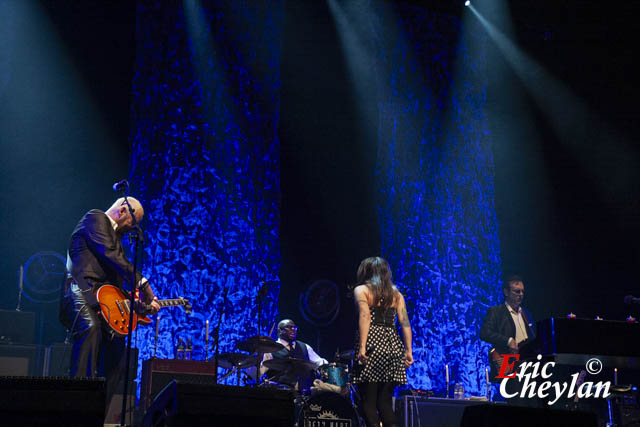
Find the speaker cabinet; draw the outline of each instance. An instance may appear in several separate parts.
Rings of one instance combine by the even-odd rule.
[[[154,358],[143,361],[142,367],[141,394],[142,408],[146,409],[150,404],[159,392],[173,380],[178,380],[184,383],[189,383],[211,385],[215,385],[215,363],[211,362],[186,360],[168,359],[159,359]]]
[[[292,391],[219,385],[210,385],[186,383],[172,381],[158,395],[148,409],[143,422],[144,427],[155,427],[159,426],[182,427],[217,426],[252,427],[256,426],[267,427],[291,427],[294,423],[294,395]]]
[[[596,414],[591,412],[571,411],[543,408],[535,408],[523,407],[511,405],[483,404],[484,405],[470,406],[465,408],[460,427],[512,427],[516,425],[519,427],[543,427],[563,426],[598,427],[598,420]]]
[[[18,344],[33,344],[35,336],[35,327],[36,317],[34,312],[19,311],[11,310],[0,310],[0,342]]]
[[[0,344],[0,376],[38,376],[42,374],[43,346],[34,345]]]
[[[0,377],[0,425],[7,426],[81,426],[85,427],[102,426],[104,422],[105,404],[104,379],[85,379],[30,377]]]
[[[70,360],[72,352],[72,348],[71,344],[56,343],[47,347],[45,351],[43,373],[44,376],[69,377]]]

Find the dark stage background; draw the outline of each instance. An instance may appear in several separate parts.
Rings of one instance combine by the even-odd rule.
[[[574,312],[580,316],[621,319],[638,311],[622,305],[622,296],[639,292],[635,269],[638,262],[639,203],[638,100],[637,67],[632,60],[638,53],[632,37],[638,10],[635,1],[609,9],[599,2],[511,2],[512,39],[544,72],[532,67],[518,75],[486,36],[486,86],[483,90],[488,139],[492,148],[495,209],[502,272],[523,274],[527,288],[525,303],[537,319]],[[5,237],[0,262],[2,308],[12,310],[17,304],[17,271],[34,253],[45,251],[65,252],[68,236],[78,218],[89,208],[107,208],[112,200],[111,183],[129,175],[132,129],[131,112],[136,50],[136,9],[129,2],[0,2],[0,142],[3,164],[0,173],[0,232]],[[378,115],[378,107],[362,103],[344,53],[338,27],[327,3],[314,1],[274,1],[281,46],[271,46],[278,60],[278,116],[275,120],[279,167],[280,315],[293,318],[301,327],[300,336],[329,359],[336,348],[351,347],[355,317],[345,286],[353,282],[360,259],[380,252],[382,237],[376,202],[377,129],[372,137],[360,120]],[[339,285],[341,310],[331,327],[314,328],[299,311],[299,297],[315,279],[328,279]],[[56,323],[55,303],[25,301],[24,309],[43,313],[46,328],[39,341],[46,343],[63,340],[64,332]],[[469,11],[440,2],[382,2],[386,4],[459,18]],[[477,1],[477,9],[491,20],[489,9]],[[50,301],[52,295],[34,295]]]
[[[619,319],[638,314],[637,308],[623,306],[623,297],[628,294],[638,294],[640,288],[635,270],[640,255],[638,241],[640,229],[640,160],[637,138],[639,126],[636,104],[640,90],[636,77],[638,66],[633,59],[637,52],[633,32],[640,8],[639,2],[626,2],[615,8],[607,8],[596,2],[538,2],[534,5],[518,2],[512,6],[513,26],[517,43],[549,74],[531,68],[524,79],[512,71],[491,73],[488,89],[490,116],[496,175],[496,212],[499,221],[503,271],[522,273],[527,283],[527,304],[538,318],[575,313],[583,317]],[[491,58],[497,70],[506,65],[502,56]],[[555,77],[556,85],[550,82],[549,76]]]
[[[112,183],[127,176],[129,157],[129,105],[135,50],[135,9],[122,2],[25,1],[1,1],[0,6],[0,148],[2,152],[2,167],[0,171],[0,232],[4,238],[0,257],[1,308],[12,310],[17,306],[19,266],[31,261],[25,273],[25,293],[22,310],[39,312],[37,341],[44,344],[63,341],[66,333],[57,320],[57,299],[62,261],[49,253],[31,257],[42,252],[54,252],[65,258],[69,235],[79,218],[88,210],[94,208],[107,209],[113,201]]]

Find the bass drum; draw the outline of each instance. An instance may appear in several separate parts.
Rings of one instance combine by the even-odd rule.
[[[303,405],[297,421],[297,427],[360,427],[360,421],[357,413],[348,399],[336,393],[324,391],[318,393],[306,400]]]

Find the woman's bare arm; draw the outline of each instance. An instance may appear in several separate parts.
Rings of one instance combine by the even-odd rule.
[[[404,298],[402,294],[398,293],[398,305],[397,303],[398,320],[402,328],[402,333],[405,346],[405,365],[409,366],[413,363],[412,348],[412,332]]]
[[[371,322],[369,299],[371,298],[370,293],[366,285],[359,285],[354,290],[354,297],[356,306],[358,313],[359,340],[360,340],[358,359],[365,360],[367,359],[366,352],[366,344]]]

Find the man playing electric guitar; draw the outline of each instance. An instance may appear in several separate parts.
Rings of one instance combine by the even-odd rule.
[[[108,405],[121,377],[125,359],[125,337],[112,333],[99,312],[101,306],[96,297],[97,290],[106,282],[124,289],[123,282],[130,282],[134,266],[126,259],[121,242],[123,235],[132,230],[132,213],[140,223],[144,213],[141,203],[132,197],[127,198],[134,212],[130,212],[123,198],[118,199],[106,212],[91,210],[82,217],[72,233],[67,258],[67,279],[63,287],[60,304],[60,319],[72,334],[73,344],[71,359],[71,376],[80,377],[91,377],[104,376],[106,380],[106,404]],[[147,280],[138,271],[135,286],[139,288],[144,304],[140,304],[135,310],[155,315],[160,307]]]
[[[502,290],[505,298],[504,303],[496,306],[490,307],[480,331],[480,339],[493,345],[489,355],[491,369],[490,378],[491,382],[500,382],[502,378],[497,378],[502,361],[503,356],[507,354],[518,354],[519,350],[525,343],[534,339],[535,335],[532,316],[521,306],[524,295],[524,282],[519,276],[511,276],[504,281]]]

